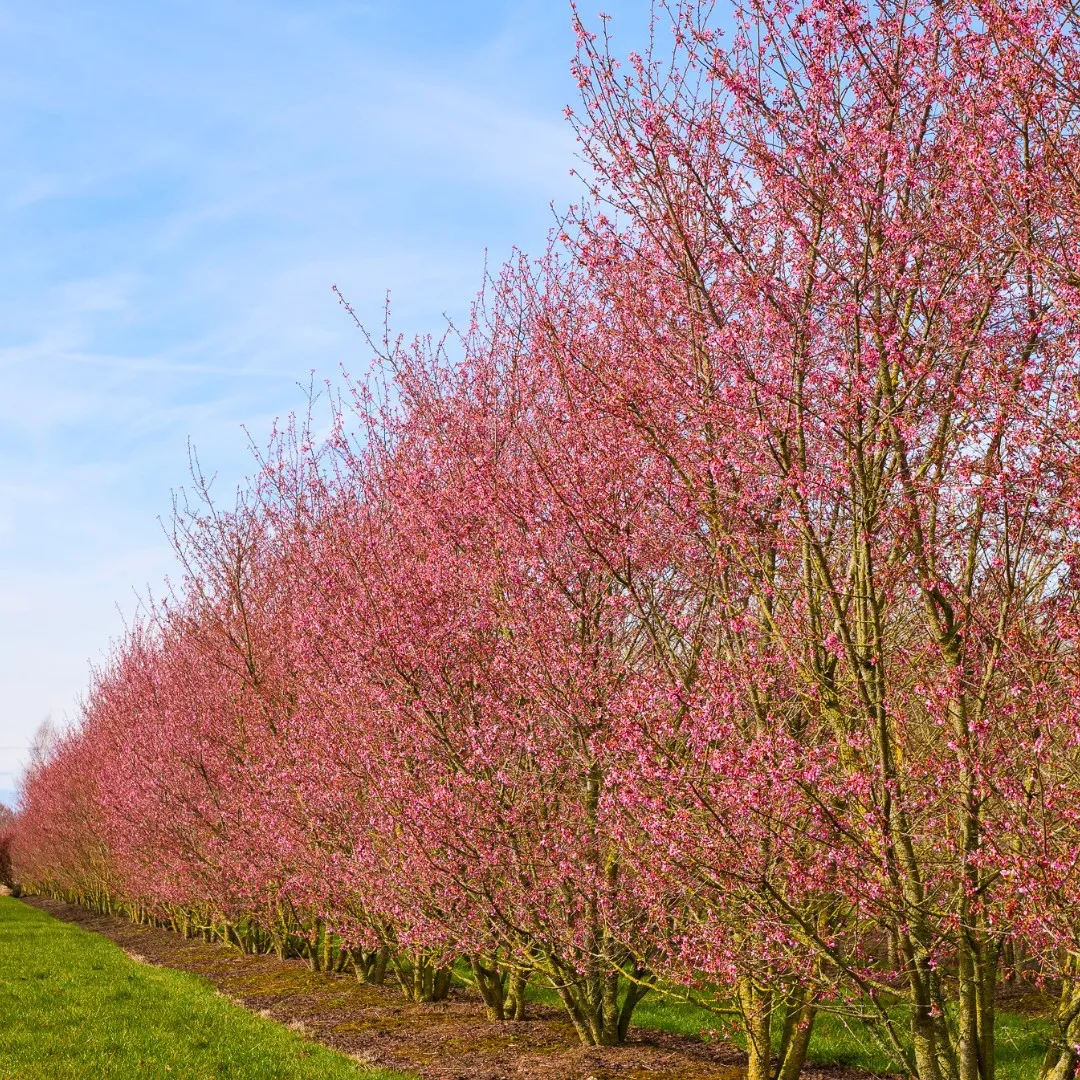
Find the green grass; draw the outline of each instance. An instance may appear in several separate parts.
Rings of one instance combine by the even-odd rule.
[[[405,1074],[367,1068],[225,1000],[206,979],[135,962],[113,943],[10,898],[0,897],[0,1080],[85,1080],[175,1076],[193,1080],[406,1080]],[[864,1030],[823,1012],[815,1025],[810,1057],[814,1062],[840,1064],[882,1073],[890,1066]],[[998,1080],[1030,1080],[1039,1074],[1048,1024],[1011,1013],[998,1013]],[[637,1027],[693,1036],[713,1031],[738,1043],[740,1035],[713,1012],[652,993],[638,1006],[634,1020]],[[558,1006],[557,995],[535,981],[529,988],[530,999]]]
[[[821,1012],[817,1018],[812,1036],[809,1057],[814,1063],[843,1065],[876,1073],[886,1073],[897,1068],[882,1053],[863,1026],[855,1022],[847,1023],[839,1016]],[[997,1055],[996,1080],[1032,1080],[1039,1075],[1049,1032],[1048,1022],[1000,1011],[996,1017]],[[635,1010],[633,1022],[634,1027],[699,1037],[715,1030],[719,1037],[744,1047],[741,1032],[722,1017],[706,1009],[677,1001],[654,992],[646,996]],[[559,1001],[554,991],[536,981],[529,985],[528,998],[545,1004],[558,1005]]]
[[[219,996],[208,981],[190,974],[136,963],[111,941],[55,919],[16,900],[0,896],[0,1080],[79,1080],[182,1077],[187,1080],[405,1080],[404,1074],[366,1068],[279,1025],[259,1017]]]

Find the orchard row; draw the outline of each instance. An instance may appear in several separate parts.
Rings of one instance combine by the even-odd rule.
[[[708,4],[681,3],[656,26],[652,53],[617,65],[602,35],[579,29],[577,130],[587,191],[538,261],[515,260],[486,285],[469,325],[433,341],[372,340],[375,374],[326,393],[331,423],[302,419],[276,432],[235,506],[220,507],[201,483],[174,521],[182,574],[121,642],[91,684],[79,728],[44,747],[26,777],[12,847],[23,885],[380,981],[393,975],[419,1000],[445,995],[451,963],[468,972],[495,1019],[522,1014],[527,979],[553,987],[586,1044],[620,1042],[645,992],[694,996],[733,1016],[746,1031],[752,1080],[794,1080],[822,1009],[857,1017],[895,1061],[922,1080],[993,1080],[995,987],[1002,978],[1044,980],[1061,998],[1044,1077],[1063,1080],[1077,1069],[1080,1018],[1080,28],[1068,4],[753,2],[721,25]]]

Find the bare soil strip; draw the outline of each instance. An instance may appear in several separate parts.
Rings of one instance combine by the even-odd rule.
[[[432,1005],[411,1004],[393,989],[367,986],[350,977],[311,972],[303,961],[244,955],[226,946],[188,940],[165,929],[136,925],[121,917],[97,915],[83,908],[40,897],[23,899],[55,917],[109,938],[138,960],[195,973],[207,978],[221,993],[263,1015],[307,1034],[311,1038],[370,1065],[414,1071],[425,1080],[737,1080],[745,1076],[745,1055],[729,1044],[635,1029],[627,1046],[591,1048],[581,1046],[570,1023],[555,1009],[532,1004],[528,1021],[494,1023],[485,1018],[479,997],[456,989],[448,1002]],[[805,1080],[868,1080],[869,1074],[847,1068],[817,1066],[804,1069]]]

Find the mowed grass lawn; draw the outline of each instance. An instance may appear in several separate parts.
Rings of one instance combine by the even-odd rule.
[[[207,981],[190,974],[136,963],[111,941],[55,919],[15,899],[0,896],[0,1080],[80,1080],[174,1076],[192,1080],[225,1078],[301,1080],[404,1080],[404,1074],[366,1068],[225,1000]]]

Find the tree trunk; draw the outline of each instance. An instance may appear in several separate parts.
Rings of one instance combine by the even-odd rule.
[[[618,1042],[622,1044],[626,1040],[633,1013],[637,1005],[649,991],[650,987],[642,982],[632,982],[627,985],[618,1023]]]
[[[1042,1065],[1040,1080],[1073,1080],[1080,1068],[1080,1002],[1080,981],[1067,977],[1063,983],[1059,1004],[1055,1017],[1053,1035]]]
[[[507,1019],[518,1021],[523,1021],[526,1017],[526,991],[531,972],[527,969],[515,966],[511,972],[505,1010]]]
[[[494,964],[487,967],[480,956],[474,955],[469,958],[472,972],[478,990],[484,1002],[488,1019],[500,1021],[506,1019],[505,1006],[505,987],[504,974]]]
[[[390,956],[390,949],[388,945],[383,945],[378,949],[372,973],[368,980],[372,985],[381,986],[384,984],[387,967]]]
[[[776,1080],[797,1080],[805,1063],[816,1013],[812,994],[807,991],[793,994],[786,1004],[785,1017],[775,1076]]]
[[[772,1017],[772,996],[770,991],[759,988],[749,979],[741,979],[737,986],[737,996],[746,1036],[748,1059],[747,1080],[773,1080],[771,1065],[772,1060],[771,1039]]]

